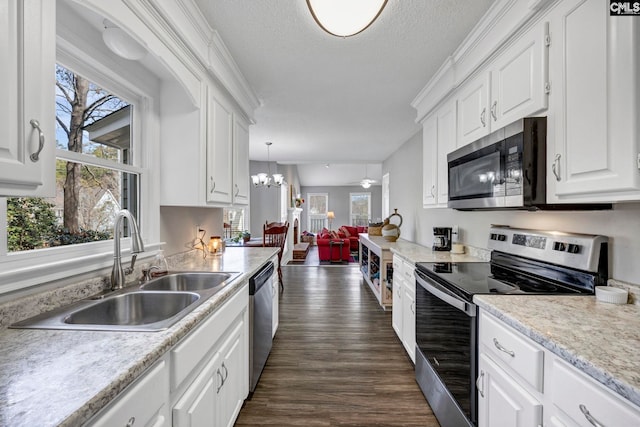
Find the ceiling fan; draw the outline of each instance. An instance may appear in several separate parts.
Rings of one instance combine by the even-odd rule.
[[[376,180],[373,179],[368,177],[367,170],[367,164],[365,164],[365,173],[364,178],[361,179],[359,183],[363,188],[368,189],[372,184],[376,183]]]

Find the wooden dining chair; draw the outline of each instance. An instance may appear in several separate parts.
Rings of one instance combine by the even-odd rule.
[[[289,222],[285,222],[282,226],[273,225],[268,227],[268,223],[263,226],[263,247],[278,247],[281,249],[278,253],[278,266],[277,268],[280,286],[282,292],[284,289],[282,278],[282,272],[281,268],[282,260],[286,238],[289,226]]]

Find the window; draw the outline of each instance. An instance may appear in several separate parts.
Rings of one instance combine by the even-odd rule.
[[[328,193],[308,193],[307,199],[308,207],[308,230],[312,233],[317,233],[327,226],[328,198]]]
[[[239,209],[231,208],[224,208],[223,213],[224,228],[225,234],[224,238],[229,238],[236,237],[240,233],[247,229],[245,222],[245,210],[240,208]]]
[[[371,193],[350,193],[350,214],[351,226],[367,226],[371,215]]]
[[[48,199],[42,198],[7,198],[7,252],[14,252],[77,244],[112,239],[113,217],[120,209],[127,208],[137,217],[139,192],[138,187],[139,171],[129,166],[132,158],[131,129],[133,110],[132,105],[84,77],[58,64],[56,70],[56,197]]]

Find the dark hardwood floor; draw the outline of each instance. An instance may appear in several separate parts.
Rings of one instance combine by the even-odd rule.
[[[415,382],[413,366],[391,326],[391,312],[382,310],[364,282],[358,268],[354,265],[340,268],[320,267],[282,267],[285,290],[281,295],[280,308],[280,325],[274,341],[272,351],[252,399],[245,402],[235,426],[440,426]]]

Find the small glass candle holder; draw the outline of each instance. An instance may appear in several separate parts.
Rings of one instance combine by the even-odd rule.
[[[225,246],[223,241],[220,236],[211,236],[210,239],[208,247],[210,253],[216,255],[221,255],[224,251]]]

